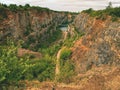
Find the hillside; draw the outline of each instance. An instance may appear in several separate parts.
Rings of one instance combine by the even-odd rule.
[[[119,47],[120,41],[120,26],[119,22],[113,22],[111,21],[111,17],[107,17],[107,19],[103,21],[104,20],[93,18],[95,17],[90,17],[89,15],[85,14],[81,14],[76,17],[75,22],[76,27],[80,26],[79,27],[79,31],[85,33],[85,35],[75,43],[73,50],[72,58],[83,65],[84,68],[80,67],[79,70],[79,71],[81,70],[86,71],[88,66],[89,68],[92,65],[99,66],[103,64],[112,65],[113,65],[117,66],[120,62],[120,45]],[[80,66],[82,66],[81,64]]]
[[[59,78],[63,76],[62,75],[58,76],[54,73],[56,73],[55,69],[55,67],[56,69],[58,64],[56,62],[57,58],[61,58],[62,56],[58,55],[60,57],[56,57],[56,56],[60,49],[61,48],[65,45],[70,42],[69,39],[72,40],[73,41],[72,36],[73,38],[72,32],[74,31],[69,32],[67,31],[67,27],[73,20],[76,15],[75,13],[53,11],[46,8],[31,6],[28,3],[24,6],[18,6],[14,4],[12,4],[9,6],[2,4],[0,4],[0,12],[1,10],[0,17],[0,66],[1,64],[0,71],[1,71],[0,76],[0,89],[6,88],[7,89],[19,87],[22,88],[26,87],[27,84],[24,82],[28,81],[28,83],[31,81],[35,81],[44,82],[42,81],[51,82],[56,82],[61,81],[62,82],[66,80],[67,76],[63,77],[63,80]],[[64,66],[68,65],[73,66],[70,60],[66,62],[63,62],[64,58],[66,60],[70,56],[69,52],[66,57],[66,54],[65,56],[63,55],[63,59],[59,59],[59,63],[60,62],[64,63],[60,66],[59,70],[62,69],[62,65],[63,66],[68,70],[63,72],[64,76],[66,73],[64,72],[69,72],[71,71],[70,67],[68,68]],[[66,27],[65,31],[61,31],[61,27]],[[68,50],[70,53],[70,49],[65,49]],[[68,33],[70,38],[68,39]]]
[[[11,6],[7,6],[1,5],[0,10],[1,13],[0,18],[0,42],[2,43],[6,43],[4,42],[8,39],[6,38],[11,39],[16,42],[17,41],[22,40],[24,42],[22,46],[25,48],[30,48],[28,49],[36,50],[41,47],[46,47],[50,46],[50,44],[54,42],[59,39],[60,39],[61,33],[61,32],[58,27],[62,24],[71,22],[71,17],[69,17],[70,13],[64,12],[58,12],[50,10],[46,8],[36,7],[32,6],[31,8],[27,3],[25,6],[17,6],[13,4],[9,5]],[[3,37],[4,39],[4,40],[2,39]]]
[[[97,17],[91,17],[89,14],[81,13],[76,18],[74,22],[75,27],[76,27],[79,32],[84,32],[85,34],[83,37],[76,41],[72,49],[72,55],[71,57],[72,59],[75,63],[76,69],[75,69],[78,74],[77,78],[76,79],[78,85],[83,85],[81,89],[79,90],[109,90],[107,89],[115,90],[119,90],[120,88],[120,72],[119,74],[120,66],[120,22],[118,18],[118,21],[114,22],[112,20],[113,17],[109,16],[107,16],[106,15],[105,20],[96,18]]]
[[[118,7],[116,8],[108,7],[104,10],[100,10],[96,11],[91,9],[85,10],[79,14],[75,13],[65,12],[59,12],[50,10],[46,8],[31,6],[28,3],[24,6],[17,6],[13,4],[9,6],[0,3],[0,67],[0,90],[4,90],[4,88],[10,90],[15,88],[19,90],[26,88],[26,90],[86,90],[120,90],[120,14],[118,13],[120,9]]]

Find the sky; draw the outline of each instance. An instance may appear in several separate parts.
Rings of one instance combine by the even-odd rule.
[[[1,3],[8,4],[16,4],[21,5],[19,4],[24,5],[27,3],[31,5],[32,7],[32,5],[37,6],[45,7],[49,8],[53,10],[62,11],[66,11],[79,12],[86,9],[91,8],[96,9],[94,10],[103,9],[107,7],[109,2],[112,2],[112,4],[115,8],[115,6],[120,6],[120,0],[0,0]]]

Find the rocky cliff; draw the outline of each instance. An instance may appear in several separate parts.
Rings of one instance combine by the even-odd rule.
[[[24,41],[23,47],[32,49],[33,48],[40,47],[45,45],[48,46],[48,45],[56,40],[57,36],[55,38],[55,35],[60,33],[61,32],[57,30],[57,27],[63,23],[68,22],[68,14],[67,14],[64,12],[57,12],[49,10],[38,10],[33,8],[33,9],[24,10],[20,10],[16,11],[15,12],[5,8],[4,13],[1,13],[0,16],[3,14],[7,17],[1,20],[0,21],[0,42],[5,42],[8,37],[13,40],[15,41],[22,40]]]
[[[118,90],[120,89],[119,84],[120,86],[120,81],[119,83],[120,77],[119,78],[120,73],[118,71],[120,70],[119,65],[120,67],[120,25],[119,21],[115,22],[112,22],[110,16],[107,16],[105,20],[96,19],[95,17],[91,17],[87,14],[81,13],[76,18],[74,22],[74,24],[76,28],[79,32],[84,32],[85,35],[83,36],[78,40],[77,40],[72,49],[72,58],[76,65],[76,71],[78,74],[79,80],[77,77],[78,82],[83,85],[81,90],[107,90],[109,89],[114,90]],[[85,88],[88,87],[89,87],[89,89]]]
[[[74,64],[75,62],[75,68],[76,76],[71,76],[73,77],[69,79],[65,79],[69,82],[73,82],[73,86],[69,85],[59,85],[55,88],[61,88],[57,90],[113,90],[119,90],[120,88],[120,22],[119,20],[115,22],[111,21],[111,17],[110,16],[106,16],[104,20],[99,19],[95,17],[91,17],[90,15],[83,13],[79,13],[74,20],[73,24],[69,25],[67,33],[69,32],[71,34],[68,34],[73,39],[75,35],[78,40],[74,39],[74,43],[72,39],[72,42],[71,42],[67,42],[67,39],[69,41],[69,37],[67,38],[67,34],[63,37],[65,37],[67,43],[62,46],[65,47],[65,45],[69,47],[70,46],[72,51],[71,57],[68,59],[73,60]],[[40,10],[32,8],[28,9],[20,10],[16,11],[12,11],[8,8],[4,10],[3,11],[0,7],[0,44],[6,45],[5,44],[9,39],[13,41],[17,42],[20,40],[24,41],[22,45],[22,47],[27,48],[34,50],[36,50],[41,47],[46,47],[58,39],[59,39],[61,31],[57,29],[61,24],[71,22],[73,18],[70,14],[63,12],[57,12],[49,10]],[[29,54],[34,54],[35,56],[40,58],[42,55],[39,53],[20,48],[17,56],[21,56],[29,52]],[[66,75],[70,76],[68,72],[67,72],[69,65],[67,68],[67,64],[65,64],[67,69],[61,67],[61,68],[65,69],[65,73],[67,73]],[[82,33],[83,36],[80,39],[77,32]],[[53,50],[56,48],[50,50],[55,52],[53,53],[57,53],[57,50]],[[70,45],[68,45],[72,43],[75,45]],[[74,31],[74,26],[76,31],[78,32]],[[54,59],[56,58],[54,57],[50,56]],[[59,55],[59,50],[58,53]],[[53,55],[54,56],[57,54]],[[71,70],[70,73],[73,69]]]

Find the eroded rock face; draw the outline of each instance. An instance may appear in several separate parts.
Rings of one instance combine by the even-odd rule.
[[[77,30],[81,31],[79,32],[83,32],[86,34],[83,37],[76,42],[73,48],[72,59],[75,61],[76,65],[76,71],[79,73],[84,72],[89,70],[94,66],[110,65],[120,66],[120,23],[118,22],[111,22],[109,16],[105,21],[94,19],[96,18],[89,17],[89,16],[85,14],[81,14],[77,16],[74,23],[76,26]]]
[[[108,18],[107,16],[106,20],[102,21],[103,20],[95,19],[94,17],[90,17],[89,15],[81,13],[76,18],[74,22],[74,24],[76,28],[79,32],[84,32],[85,35],[83,36],[78,40],[77,40],[72,49],[72,55],[71,57],[72,59],[75,63],[75,69],[77,73],[77,75],[75,81],[77,85],[81,86],[82,87],[78,90],[118,90],[120,89],[120,71],[119,73],[120,67],[120,23],[118,22],[112,22],[109,16]]]
[[[47,39],[57,30],[56,27],[64,22],[66,22],[68,19],[67,14],[58,12],[50,11],[40,11],[42,12],[32,9],[34,10],[25,10],[14,12],[7,10],[6,9],[7,17],[7,18],[2,21],[0,21],[0,42],[4,43],[3,42],[8,38],[6,37],[9,37],[14,40],[17,41],[21,39],[22,40],[30,47],[33,48],[39,45],[40,47],[41,43],[47,42]]]

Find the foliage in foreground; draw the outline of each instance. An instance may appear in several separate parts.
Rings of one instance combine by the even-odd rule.
[[[17,51],[18,47],[17,47],[12,43],[11,45],[7,46],[0,46],[0,85],[5,84],[14,84],[21,80],[34,80],[36,79],[40,81],[53,80],[54,78],[54,73],[55,65],[51,57],[50,59],[50,56],[46,56],[43,58],[39,60],[30,60],[29,56],[23,57],[18,57],[17,55]]]
[[[0,49],[0,83],[12,83],[16,82],[20,80],[22,76],[30,66],[27,64],[28,60],[23,60],[23,58],[18,58],[16,54],[17,52],[17,48],[12,44],[11,46],[5,47],[1,46]]]
[[[23,79],[24,79],[27,80],[25,79],[30,80],[34,80],[34,79],[38,80],[42,82],[43,81],[50,80],[54,80],[54,75],[55,67],[55,63],[54,63],[52,58],[49,56],[45,56],[45,57],[39,60],[29,61],[29,65],[30,64],[34,65],[28,69],[30,70],[27,70],[25,74],[23,75]]]

